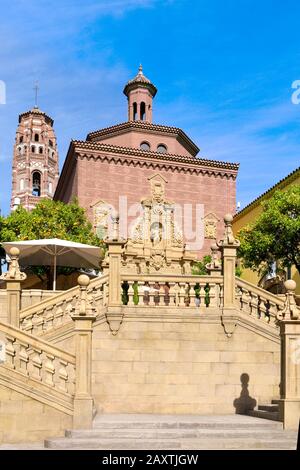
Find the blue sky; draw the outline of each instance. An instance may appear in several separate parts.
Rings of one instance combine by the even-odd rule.
[[[127,120],[127,102],[122,92],[125,82],[136,74],[139,63],[143,63],[144,73],[159,87],[154,106],[154,122],[181,127],[201,148],[200,156],[212,159],[240,162],[237,199],[244,206],[298,166],[300,159],[300,105],[291,104],[292,83],[300,77],[300,43],[299,38],[300,4],[298,0],[167,0],[64,0],[58,1],[46,0],[0,0],[0,79],[5,82],[7,90],[6,105],[0,105],[0,205],[3,214],[8,213],[11,188],[11,160],[18,115],[34,106],[33,86],[36,79],[40,82],[39,107],[54,119],[62,166],[71,137],[83,140],[89,131]]]

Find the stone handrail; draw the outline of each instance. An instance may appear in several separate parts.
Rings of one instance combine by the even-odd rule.
[[[63,325],[71,321],[71,312],[74,308],[79,296],[80,290],[79,285],[66,291],[60,293],[48,299],[24,309],[20,313],[20,328],[23,330],[31,333],[37,335]],[[108,280],[108,276],[106,275],[100,278],[92,279],[87,290],[89,300],[96,309],[97,313],[100,313],[101,307],[107,306],[107,299],[108,293],[107,288]]]
[[[139,275],[121,274],[121,280],[123,291],[123,303],[129,306],[140,305],[152,307],[162,306],[171,307],[200,307],[205,308],[209,307],[220,308],[222,304],[223,277],[218,276],[168,275]]]
[[[23,310],[43,301],[53,297],[54,295],[58,295],[64,291],[53,291],[38,289],[22,289],[21,292],[21,309]]]
[[[242,279],[236,279],[236,297],[237,307],[242,311],[256,318],[264,321],[275,327],[277,326],[276,316],[284,307],[284,299],[277,296]]]
[[[39,338],[36,338],[6,323],[0,322],[0,332],[5,338],[5,361],[1,367],[15,371],[20,375],[31,380],[37,381],[42,384],[49,387],[49,394],[53,390],[72,397],[74,393],[75,381],[75,356]]]

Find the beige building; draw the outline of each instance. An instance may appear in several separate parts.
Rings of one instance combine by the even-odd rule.
[[[249,224],[255,221],[262,211],[262,207],[261,203],[270,198],[276,190],[280,190],[284,191],[292,185],[300,185],[300,167],[299,167],[249,204],[242,210],[235,215],[233,221],[233,230],[236,237],[239,231]],[[286,272],[285,278],[277,276],[275,272],[267,278],[261,278],[258,273],[249,269],[243,269],[242,274],[242,279],[265,288],[275,293],[281,293],[284,280],[287,279],[293,279],[297,285],[296,293],[300,296],[300,277],[296,267],[292,265],[291,272]]]

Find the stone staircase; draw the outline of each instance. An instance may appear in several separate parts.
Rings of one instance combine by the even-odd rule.
[[[247,415],[253,417],[262,418],[274,421],[279,421],[279,401],[277,400],[272,400],[271,404],[266,404],[258,405],[257,409],[251,410],[247,412]]]
[[[93,430],[67,430],[64,437],[46,440],[44,444],[47,449],[65,449],[140,450],[164,450],[168,449],[187,450],[213,450],[244,450],[258,449],[265,450],[295,450],[297,443],[297,432],[284,431],[281,423],[248,416],[237,415],[211,416],[177,415],[100,415],[94,421]]]

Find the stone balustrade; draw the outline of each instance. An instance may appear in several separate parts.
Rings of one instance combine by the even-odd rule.
[[[258,319],[266,322],[273,326],[277,326],[277,316],[284,308],[284,300],[279,297],[244,280],[240,279],[236,279],[236,303],[238,309],[247,314]]]
[[[70,395],[74,395],[75,385],[75,355],[66,352],[40,339],[37,339],[26,333],[10,325],[0,322],[0,330],[5,339],[6,344],[5,349],[6,356],[5,367],[13,370],[25,377],[32,379],[50,387],[55,390]]]
[[[50,330],[61,326],[71,321],[71,313],[74,309],[79,297],[80,291],[79,286],[60,293],[52,297],[37,304],[24,309],[20,313],[20,328],[25,331],[37,335]],[[103,276],[103,277],[95,279],[91,281],[87,290],[87,294],[90,301],[98,313],[101,308],[107,305],[108,299],[108,276]]]
[[[221,308],[222,304],[222,299],[223,279],[219,276],[193,276],[155,275],[121,275],[122,293],[122,303],[129,306],[140,305],[138,306],[161,307],[181,307],[185,308],[189,307],[212,308]]]

